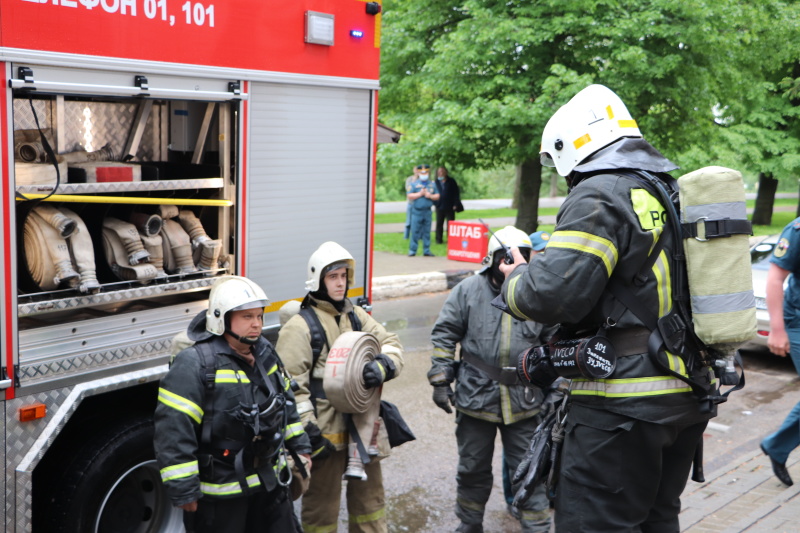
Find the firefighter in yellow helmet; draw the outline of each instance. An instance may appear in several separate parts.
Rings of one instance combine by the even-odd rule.
[[[402,347],[396,334],[389,332],[363,309],[352,304],[347,295],[355,280],[355,261],[350,253],[336,242],[325,242],[311,255],[308,265],[306,288],[309,292],[301,305],[300,313],[289,319],[280,332],[277,348],[289,372],[297,380],[297,407],[305,428],[311,439],[313,466],[310,485],[303,498],[301,520],[306,531],[337,531],[343,477],[347,471],[349,435],[344,414],[336,410],[326,398],[322,382],[329,350],[340,335],[350,331],[365,331],[375,336],[381,346],[381,354],[365,366],[362,378],[366,387],[378,387],[399,375],[403,367]],[[380,463],[373,460],[364,466],[366,480],[347,478],[346,493],[350,532],[387,532],[383,484]],[[317,334],[323,338],[316,343]]]
[[[653,357],[647,352],[651,329],[640,315],[665,316],[672,308],[672,240],[681,238],[665,226],[664,208],[650,182],[636,178],[646,172],[666,189],[675,181],[665,173],[678,168],[646,141],[621,99],[606,86],[592,85],[579,92],[549,120],[542,135],[541,160],[566,178],[570,191],[559,212],[557,225],[547,244],[546,252],[533,257],[529,266],[518,250],[512,250],[515,263],[501,266],[507,278],[500,293],[513,316],[562,326],[558,334],[563,339],[579,339],[602,335],[616,352],[616,369],[605,379],[592,379],[580,375],[572,379],[565,437],[555,498],[556,531],[621,531],[674,532],[679,530],[680,495],[686,483],[695,452],[708,421],[716,412],[710,402],[701,402],[691,386],[668,370],[706,386],[709,396],[716,389],[709,367],[689,367],[681,355],[669,353]],[[547,382],[546,358],[531,358],[532,381]],[[618,283],[630,295],[635,311],[616,297]],[[651,249],[657,250],[651,265],[647,264]]]
[[[258,530],[280,533],[300,531],[288,489],[290,481],[287,458],[309,457],[311,450],[309,440],[302,428],[288,377],[272,345],[262,336],[263,310],[268,302],[265,292],[248,278],[226,275],[215,282],[209,296],[209,307],[194,318],[186,332],[192,344],[179,352],[160,385],[155,418],[154,446],[164,485],[174,505],[184,510],[184,522],[188,531],[200,533],[241,533]]]

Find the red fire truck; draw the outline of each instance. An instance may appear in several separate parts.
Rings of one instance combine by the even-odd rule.
[[[5,505],[0,511],[6,531],[125,532],[183,531],[180,517],[166,500],[152,450],[152,419],[158,383],[167,370],[172,340],[207,303],[209,287],[224,274],[246,275],[261,285],[271,300],[264,319],[269,334],[277,329],[277,311],[285,301],[303,297],[307,258],[323,241],[334,240],[354,254],[358,270],[351,298],[369,298],[370,286],[381,2],[351,0],[0,0],[0,62],[5,90],[0,92],[1,218],[0,317],[2,424]]]

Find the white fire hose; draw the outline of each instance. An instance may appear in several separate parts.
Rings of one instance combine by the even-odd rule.
[[[197,271],[192,258],[191,241],[190,237],[177,221],[165,218],[161,232],[163,243],[163,259],[165,269],[170,273],[189,274]]]
[[[218,268],[218,261],[222,245],[221,240],[213,240],[208,236],[199,220],[192,210],[180,210],[178,220],[182,227],[189,235],[191,241],[193,252],[193,260],[196,266],[202,270],[213,270]]]
[[[154,265],[148,262],[150,256],[144,248],[138,231],[134,225],[114,218],[109,217],[104,219],[102,232],[104,249],[107,261],[114,274],[123,280],[146,282],[157,277],[159,272]],[[131,252],[136,253],[136,263],[130,262]]]
[[[334,408],[343,413],[351,414],[353,424],[364,449],[369,448],[368,455],[377,455],[376,445],[379,431],[380,401],[380,387],[366,389],[363,378],[364,367],[381,353],[381,345],[374,335],[364,332],[347,332],[340,335],[333,344],[327,356],[323,385],[326,397]],[[348,466],[344,478],[366,480],[366,474],[363,467],[364,459],[358,448],[358,443],[351,437],[348,449]]]
[[[28,269],[34,282],[43,290],[55,290],[63,283],[84,293],[96,293],[101,289],[97,280],[93,245],[89,232],[82,219],[71,210],[47,205],[40,205],[31,210],[24,223],[24,248]]]

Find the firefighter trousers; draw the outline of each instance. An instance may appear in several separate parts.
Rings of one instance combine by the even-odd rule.
[[[508,425],[481,420],[458,412],[456,432],[459,456],[457,475],[457,489],[456,514],[464,524],[478,525],[482,524],[486,505],[494,483],[492,471],[492,460],[497,432],[500,432],[505,458],[509,471],[514,472],[525,454],[537,425],[538,417],[532,418]],[[541,484],[520,510],[520,521],[523,533],[547,533],[550,528],[550,513],[545,487]],[[512,486],[513,493],[519,488],[518,484]]]
[[[258,490],[252,495],[226,499],[214,498],[201,498],[198,502],[198,510],[192,513],[184,512],[184,524],[188,533],[288,533],[300,531],[299,522],[294,513],[293,505],[286,488],[280,486],[268,493],[263,490]]]
[[[337,533],[342,484],[346,482],[346,494],[350,533],[387,533],[384,492],[380,463],[374,461],[365,465],[367,480],[341,480],[347,465],[347,450],[333,451],[326,459],[314,461],[312,468],[310,485],[302,500],[302,523],[305,533]]]
[[[687,482],[695,451],[708,422],[671,425],[650,423],[603,411],[572,404],[567,420],[567,431],[561,457],[561,469],[556,490],[555,515],[556,531],[588,533],[636,532],[647,533],[675,533],[679,531],[680,496]]]

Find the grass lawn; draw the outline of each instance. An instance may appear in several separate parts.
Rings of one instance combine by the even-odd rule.
[[[374,250],[404,255],[408,254],[409,246],[409,240],[404,239],[402,233],[376,233],[374,240]],[[436,244],[432,231],[431,242],[431,252],[438,256],[447,256],[447,244],[446,240],[443,244]],[[553,225],[540,225],[538,230],[552,232],[554,227]],[[423,255],[422,243],[420,240],[418,248],[417,255]],[[493,232],[499,230],[502,226],[490,226]]]
[[[374,250],[404,255],[408,253],[409,241],[403,238],[402,233],[376,233],[374,241]],[[790,211],[774,211],[772,219],[772,224],[768,226],[758,225],[753,228],[755,236],[765,236],[780,233],[787,224],[796,218],[794,209]],[[467,210],[457,216],[461,219],[472,219],[483,218],[489,223],[492,231],[496,231],[502,227],[493,225],[491,219],[496,218],[516,217],[516,209],[503,208],[501,209]],[[375,223],[401,223],[405,221],[405,212],[375,215]],[[447,243],[436,245],[432,236],[431,251],[438,256],[447,256]],[[775,199],[775,206],[797,206],[797,199],[787,198]],[[556,208],[540,208],[539,215],[555,215],[559,209]],[[539,225],[539,230],[552,232],[554,228],[552,225]],[[749,208],[753,207],[754,201],[750,200],[746,203]],[[418,254],[422,255],[422,244],[420,243]]]

